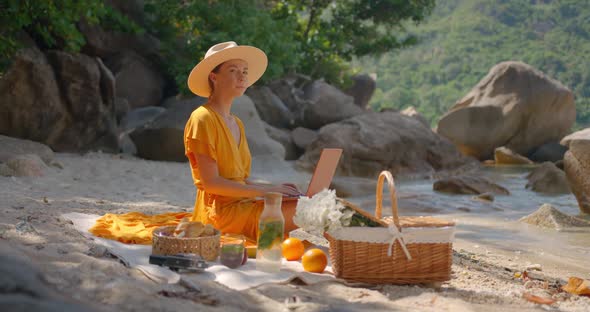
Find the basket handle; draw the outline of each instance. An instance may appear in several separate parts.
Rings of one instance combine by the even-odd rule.
[[[391,197],[392,211],[393,220],[396,227],[400,228],[399,221],[398,210],[398,206],[395,185],[394,180],[392,175],[389,171],[385,170],[379,174],[377,185],[376,194],[376,207],[375,214],[376,218],[381,219],[382,213],[383,187],[384,180],[387,180],[388,183],[389,193]]]

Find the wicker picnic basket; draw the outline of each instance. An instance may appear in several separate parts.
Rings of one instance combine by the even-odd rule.
[[[353,209],[368,218],[382,225],[382,227],[345,227],[338,231],[327,233],[327,237],[330,245],[329,251],[332,265],[336,277],[351,281],[379,284],[418,284],[447,281],[451,276],[452,252],[452,242],[454,238],[454,223],[430,217],[398,217],[397,199],[393,177],[389,171],[384,171],[379,174],[376,195],[376,209],[374,217],[351,203],[343,201],[344,205]],[[388,183],[392,207],[392,217],[381,218],[382,206],[383,184],[385,179]]]
[[[200,255],[204,259],[208,261],[212,261],[216,260],[220,252],[220,232],[215,229],[215,235],[192,238],[181,237],[183,238],[174,237],[172,234],[176,227],[177,226],[163,226],[154,230],[152,236],[152,254],[157,255],[173,255],[183,253],[191,253]]]

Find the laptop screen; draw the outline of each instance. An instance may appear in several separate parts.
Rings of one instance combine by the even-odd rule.
[[[336,148],[326,148],[322,150],[322,151],[319,159],[317,163],[312,177],[306,193],[306,196],[310,197],[321,191],[325,188],[329,188],[330,185],[338,165],[339,160],[341,156],[343,150]]]

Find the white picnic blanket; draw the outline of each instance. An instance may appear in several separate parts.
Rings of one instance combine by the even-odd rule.
[[[323,274],[308,273],[303,270],[300,262],[283,260],[280,273],[267,273],[256,270],[256,259],[251,259],[243,266],[237,269],[230,269],[216,262],[209,262],[209,266],[204,273],[185,273],[179,274],[164,267],[149,264],[149,256],[151,252],[151,245],[135,245],[125,244],[112,240],[97,237],[88,232],[100,216],[96,215],[77,213],[62,214],[62,218],[72,221],[74,227],[86,237],[93,240],[98,244],[106,247],[110,253],[120,259],[126,266],[140,270],[149,278],[160,283],[178,283],[181,278],[189,280],[196,279],[200,281],[212,280],[235,290],[242,290],[268,283],[287,283],[297,278],[307,284],[312,284],[325,281],[332,281],[336,280],[329,265]]]

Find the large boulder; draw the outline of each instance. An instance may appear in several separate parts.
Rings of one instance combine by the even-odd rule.
[[[274,94],[270,88],[264,86],[262,87],[251,87],[247,90],[247,94],[255,104],[258,113],[261,119],[272,126],[280,128],[291,128],[295,123],[294,116],[277,95]]]
[[[590,214],[590,140],[580,139],[572,140],[569,144],[569,151],[565,153],[564,162],[564,167],[567,178],[572,191],[577,199],[580,209],[584,213]]]
[[[330,123],[336,122],[358,115],[363,114],[365,110],[354,104],[354,98],[350,96],[333,86],[321,80],[318,80],[308,85],[304,89],[304,97],[307,101],[303,109],[303,125],[307,128],[314,129],[318,129]]]
[[[295,145],[291,136],[291,131],[284,129],[276,128],[264,122],[264,125],[266,132],[270,138],[280,143],[285,149],[285,160],[294,160],[298,159],[303,152]]]
[[[495,149],[501,146],[505,146],[521,155],[527,155],[536,148],[546,143],[559,140],[569,131],[575,121],[576,114],[573,93],[559,82],[551,79],[529,65],[519,62],[502,62],[492,68],[488,74],[464,97],[455,104],[441,119],[438,124],[438,133],[446,137],[456,144],[464,154],[473,156],[481,160],[490,159]]]
[[[551,194],[569,194],[571,192],[565,173],[561,170],[552,162],[544,162],[542,165],[535,169],[526,177],[528,181],[526,188],[537,192]]]
[[[367,109],[370,100],[376,88],[376,79],[375,75],[360,74],[352,77],[353,82],[352,86],[345,90],[345,93],[353,97],[356,105],[364,109]]]
[[[307,100],[304,99],[303,87],[312,81],[310,77],[298,74],[291,74],[269,83],[268,86],[272,91],[285,105],[289,110],[295,114],[294,117],[297,124],[301,121],[303,116],[299,114],[303,112],[303,107],[307,105]]]
[[[459,176],[444,178],[436,181],[433,185],[433,190],[440,192],[455,194],[474,194],[478,195],[488,193],[499,195],[509,195],[510,193],[507,189],[483,177],[465,175]]]
[[[291,137],[296,146],[302,150],[304,150],[312,143],[317,139],[318,135],[317,131],[301,127],[296,127],[291,133]]]
[[[285,148],[278,142],[270,138],[266,132],[263,122],[260,118],[253,102],[248,96],[244,95],[235,99],[232,105],[232,113],[236,115],[243,122],[250,151],[252,156],[265,155],[273,156],[280,159],[285,159]]]
[[[154,65],[140,55],[130,51],[126,51],[115,55],[106,59],[106,64],[113,73],[115,78],[116,90],[116,96],[127,99],[131,109],[147,106],[155,106],[159,105],[162,99],[165,80],[163,76]]]
[[[590,227],[590,222],[585,220],[568,215],[560,211],[549,204],[543,204],[538,210],[518,220],[521,222],[526,223],[540,227],[559,230],[570,227]]]
[[[560,144],[568,148],[571,142],[571,141],[578,140],[590,140],[590,128],[586,128],[586,129],[581,130],[568,135],[561,140]]]
[[[114,105],[114,88],[112,76],[99,60],[81,54],[50,51],[47,57],[37,49],[24,49],[17,54],[12,66],[0,80],[0,134],[41,142],[50,146],[53,150],[61,152],[99,150],[118,152]]]
[[[142,126],[154,120],[159,116],[165,112],[166,112],[166,108],[157,106],[146,106],[148,107],[143,107],[132,110],[123,117],[121,121],[120,128],[122,132],[130,132],[137,128]]]
[[[462,156],[455,147],[447,140],[437,135],[429,128],[425,126],[416,119],[393,112],[369,112],[321,128],[317,139],[309,146],[300,160],[300,165],[310,169],[314,167],[323,148],[334,147],[343,148],[344,152],[339,164],[339,172],[345,175],[364,176],[373,178],[383,169],[391,170],[393,174],[409,175],[417,173],[430,173],[440,170],[453,169],[474,161],[470,158]]]
[[[30,154],[34,154],[40,157],[46,165],[51,165],[54,158],[54,154],[52,150],[47,146],[43,144],[36,142],[28,140],[19,139],[0,135],[0,163],[6,162],[10,159],[20,155]]]
[[[550,142],[545,144],[544,144],[539,147],[532,152],[528,157],[531,161],[538,162],[544,162],[548,161],[553,162],[557,162],[563,160],[564,155],[568,148],[562,145],[557,142]]]
[[[200,106],[207,100],[199,97],[195,97],[190,99],[184,99],[172,100],[168,103],[166,111],[160,114],[152,121],[130,132],[130,136],[136,147],[138,156],[146,159],[172,161],[186,161],[183,138],[186,124],[192,112]]]
[[[44,176],[47,166],[39,156],[35,154],[23,154],[21,155],[15,156],[9,159],[4,163],[0,163],[0,176],[34,177]]]
[[[415,118],[427,127],[430,127],[430,125],[426,118],[417,111],[414,106],[410,106],[399,112],[403,115],[404,115]]]

